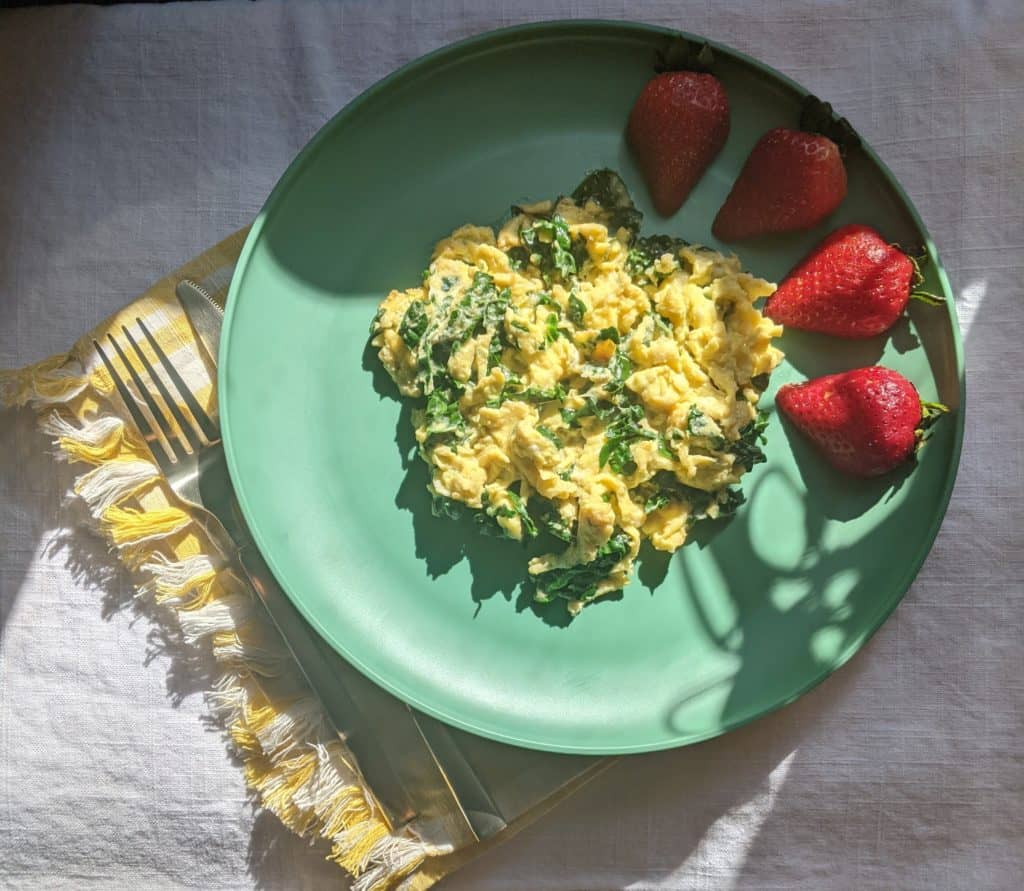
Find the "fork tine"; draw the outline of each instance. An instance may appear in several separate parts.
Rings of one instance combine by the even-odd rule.
[[[147,405],[162,433],[165,440],[169,445],[174,455],[173,462],[186,458],[188,453],[174,431],[156,400],[141,379],[138,373],[114,337],[108,333],[108,339],[124,365],[137,389]]]
[[[168,458],[165,447],[161,444],[158,452],[157,445],[160,439],[123,380],[99,342],[93,339],[93,344],[112,379],[136,426],[159,463],[164,463],[161,457]]]
[[[216,426],[197,400],[192,392],[168,358],[141,318],[137,318],[136,321],[171,381],[205,436],[211,443],[221,439]]]
[[[185,417],[175,400],[173,400],[163,381],[156,373],[150,361],[126,326],[122,325],[122,331],[139,359],[180,429],[181,435],[191,452],[197,452],[203,445],[202,439],[197,434],[193,426]]]

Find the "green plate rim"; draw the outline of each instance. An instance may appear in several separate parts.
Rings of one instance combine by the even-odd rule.
[[[960,463],[966,415],[966,374],[962,341],[951,284],[929,232],[912,201],[888,167],[865,141],[861,148],[886,179],[919,230],[941,286],[952,331],[959,389],[959,405],[954,412],[955,432],[950,464],[940,502],[919,554],[911,561],[895,596],[882,603],[878,615],[862,638],[851,642],[817,674],[787,696],[705,732],[682,734],[655,742],[613,746],[566,745],[519,737],[453,717],[359,663],[288,588],[253,514],[237,470],[231,430],[230,400],[227,396],[226,373],[219,374],[217,386],[224,451],[239,505],[259,550],[286,594],[305,618],[336,651],[377,684],[410,705],[456,727],[507,744],[554,752],[594,755],[628,754],[668,749],[710,740],[784,707],[818,685],[844,665],[874,636],[905,596],[929,554],[947,512]],[[227,371],[232,339],[231,335],[242,275],[269,215],[333,127],[386,90],[442,58],[450,60],[488,46],[563,33],[604,36],[625,34],[663,37],[680,34],[692,40],[706,42],[716,51],[767,75],[804,97],[809,91],[783,73],[731,47],[685,31],[625,20],[571,19],[516,25],[484,32],[435,49],[393,71],[358,95],[321,127],[288,166],[255,219],[237,261],[229,291],[218,358],[218,368]]]

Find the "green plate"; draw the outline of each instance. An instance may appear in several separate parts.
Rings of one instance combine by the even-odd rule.
[[[669,32],[645,25],[570,21],[512,28],[469,39],[421,58],[375,85],[329,122],[296,159],[275,189],[249,235],[232,284],[220,358],[221,415],[228,460],[245,516],[276,577],[308,620],[352,663],[395,695],[449,723],[508,743],[556,751],[612,754],[665,748],[707,739],[790,702],[849,659],[897,605],[920,567],[937,533],[954,481],[963,429],[963,353],[952,308],[916,307],[890,336],[854,343],[789,331],[781,341],[788,360],[776,371],[763,405],[772,412],[766,461],[743,479],[748,502],[734,519],[707,527],[671,558],[648,554],[622,598],[598,602],[568,625],[557,605],[538,613],[521,590],[526,558],[517,543],[484,538],[469,527],[430,516],[424,466],[412,452],[409,415],[365,344],[376,305],[391,288],[415,286],[435,241],[464,222],[498,223],[511,203],[569,191],[588,170],[607,166],[620,170],[645,216],[643,232],[667,232],[725,249],[710,234],[710,223],[755,140],[770,126],[795,125],[803,89],[774,70],[721,46],[716,67],[732,103],[732,129],[726,146],[679,213],[666,220],[654,213],[622,135],[628,111],[650,73],[654,50]],[[830,470],[773,411],[773,394],[782,383],[878,362],[900,370],[926,398],[952,406],[913,471],[870,483],[847,479]],[[776,281],[830,228],[852,220],[875,225],[891,240],[928,248],[927,287],[952,296],[933,245],[908,199],[875,155],[866,149],[849,162],[849,196],[835,217],[816,230],[738,247],[748,269]]]

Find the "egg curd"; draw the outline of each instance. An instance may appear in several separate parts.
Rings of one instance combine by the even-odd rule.
[[[627,585],[642,540],[668,553],[682,546],[694,521],[732,514],[744,499],[736,484],[760,460],[764,421],[756,406],[781,353],[771,343],[783,330],[760,313],[753,301],[773,294],[775,285],[743,271],[737,258],[666,236],[638,237],[640,216],[615,172],[591,173],[571,196],[517,208],[499,232],[485,226],[465,225],[437,244],[421,287],[392,291],[380,306],[371,330],[373,347],[403,395],[419,400],[413,416],[420,453],[430,468],[435,515],[453,516],[470,509],[484,530],[518,540],[549,536],[553,552],[529,561],[537,601],[563,598],[573,616],[587,603]]]

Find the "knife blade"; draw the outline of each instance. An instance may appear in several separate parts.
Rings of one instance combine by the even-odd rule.
[[[240,561],[314,691],[318,694],[331,720],[353,752],[366,779],[394,823],[401,825],[413,820],[420,836],[437,835],[436,843],[448,842],[458,847],[490,836],[507,826],[506,819],[444,727],[418,713],[368,680],[350,665],[311,628],[277,584],[258,551],[237,508],[229,478],[224,474],[231,517],[223,517],[225,497],[204,498],[204,503],[226,528],[239,548]],[[192,280],[182,280],[175,292],[199,340],[215,364],[218,355],[222,313],[210,290]]]
[[[176,287],[176,295],[183,308],[196,336],[198,342],[207,353],[210,360],[216,365],[218,355],[221,329],[223,321],[223,309],[215,300],[211,291],[191,280],[186,279],[180,281]]]

